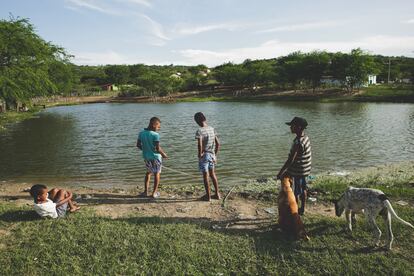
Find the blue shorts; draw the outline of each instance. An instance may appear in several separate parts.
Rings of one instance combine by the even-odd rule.
[[[199,161],[199,168],[200,172],[208,172],[209,170],[213,170],[215,167],[215,155],[212,153],[208,152],[207,151]]]
[[[148,172],[156,174],[157,173],[161,173],[162,165],[162,161],[157,159],[153,159],[155,160],[145,160],[145,164]]]
[[[294,191],[294,195],[297,196],[302,195],[307,189],[307,187],[306,176],[293,176],[292,179],[292,190]]]

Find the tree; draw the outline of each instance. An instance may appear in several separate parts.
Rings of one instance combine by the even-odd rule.
[[[57,91],[58,92],[64,95],[68,95],[71,91],[73,87],[76,82],[74,73],[74,69],[72,65],[60,62],[54,62],[52,63],[51,63],[48,69],[48,73],[50,77],[50,80],[53,82],[56,87]]]
[[[129,66],[123,65],[107,65],[104,70],[109,82],[114,83],[117,85],[125,84],[128,82],[129,78],[130,71],[128,67]]]
[[[232,63],[228,63],[221,65],[214,68],[214,75],[217,81],[224,85],[242,86],[245,84],[247,75],[247,71],[243,67],[242,65],[236,65]]]
[[[58,88],[55,82],[56,80],[52,79],[49,73],[49,68],[56,65],[57,63],[68,64],[69,57],[62,48],[45,41],[35,33],[34,27],[29,23],[28,19],[16,19],[12,17],[8,20],[0,20],[0,97],[5,100],[8,106],[14,105],[18,101],[26,101],[36,96],[52,94],[58,92]]]
[[[246,78],[245,83],[253,88],[259,85],[266,85],[274,79],[274,75],[273,62],[263,60],[255,61],[247,60],[243,62],[243,66],[246,72]]]
[[[314,92],[316,88],[320,86],[321,78],[326,72],[328,68],[330,61],[330,57],[328,53],[315,51],[304,55],[302,63],[303,67],[303,75],[304,79],[308,81],[311,85],[313,92]]]
[[[374,61],[373,57],[358,48],[359,49],[353,49],[350,54],[338,53],[334,54],[332,59],[331,70],[335,78],[341,81],[346,88],[348,92],[352,93],[355,88],[360,86],[367,81],[368,75],[378,72],[378,65]]]
[[[277,77],[277,81],[284,86],[289,83],[295,91],[298,83],[304,78],[304,73],[303,61],[304,55],[300,52],[293,52],[287,56],[279,58],[275,70],[278,72]]]

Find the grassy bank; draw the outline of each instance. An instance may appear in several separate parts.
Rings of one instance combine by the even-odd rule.
[[[405,162],[401,163],[381,166],[376,168],[368,168],[353,172],[348,175],[344,176],[331,175],[327,174],[321,175],[316,178],[311,185],[312,188],[319,193],[319,197],[323,200],[330,200],[339,198],[339,197],[347,186],[376,188],[381,190],[393,199],[402,199],[414,203],[414,162]]]
[[[143,217],[139,210],[128,216],[113,218],[98,215],[85,205],[80,213],[72,214],[65,219],[38,219],[29,206],[20,207],[14,203],[0,200],[0,270],[2,275],[78,274],[87,275],[173,274],[210,275],[251,274],[294,275],[414,275],[414,230],[393,220],[393,231],[395,236],[394,249],[390,252],[372,246],[374,240],[369,227],[363,219],[359,219],[355,230],[352,235],[344,231],[345,219],[308,212],[304,217],[305,226],[311,238],[311,242],[293,241],[277,228],[276,217],[268,224],[261,224],[258,218],[234,218],[230,220],[216,220],[200,217]],[[339,196],[347,185],[379,187],[392,197],[394,209],[404,219],[414,224],[413,192],[414,162],[361,170],[346,176],[320,175],[312,182],[312,188],[317,191],[318,203]],[[275,194],[273,182],[256,181],[236,193],[268,190]],[[227,228],[236,219],[248,224],[264,225],[257,228]],[[394,202],[400,199],[408,200],[410,204],[404,207]],[[169,208],[168,203],[159,202],[159,208]],[[382,220],[378,219],[380,229],[385,229]],[[275,198],[269,198],[272,203],[276,205]]]
[[[218,101],[300,101],[323,102],[399,102],[414,103],[414,88],[409,86],[403,87],[374,86],[362,89],[359,93],[350,94],[343,90],[339,89],[333,89],[319,90],[314,92],[310,91],[265,91],[265,90],[255,94],[245,93],[239,96],[235,96],[233,91],[221,92],[208,92],[206,96],[204,92],[197,95],[192,94],[187,96],[183,96],[179,94],[173,95],[168,98],[170,103],[172,98],[177,102],[195,102]]]
[[[352,275],[358,274],[369,275],[409,275],[414,273],[413,261],[414,237],[412,229],[394,224],[395,248],[391,253],[371,246],[374,241],[365,223],[360,223],[352,236],[343,231],[344,220],[317,216],[305,216],[304,221],[312,238],[310,242],[291,241],[275,227],[271,227],[257,231],[243,230],[213,230],[210,222],[202,219],[185,220],[176,218],[136,217],[113,219],[98,217],[86,212],[72,215],[68,219],[54,220],[38,220],[32,211],[26,208],[20,209],[10,204],[0,204],[0,223],[4,233],[1,238],[0,255],[0,267],[3,275],[78,274],[86,275],[170,274],[206,274],[211,275],[248,274],[313,275],[317,274]],[[406,219],[414,216],[413,209],[398,207],[397,212]]]
[[[353,96],[351,100],[358,101],[381,102],[405,102],[414,103],[414,87],[400,87],[378,86],[373,86],[368,88],[364,89],[363,93]]]
[[[6,130],[8,125],[21,121],[31,118],[41,109],[35,108],[33,108],[27,112],[21,112],[9,111],[4,113],[0,113],[0,131],[5,130]]]

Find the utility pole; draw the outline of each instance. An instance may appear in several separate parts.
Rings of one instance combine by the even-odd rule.
[[[388,65],[388,73],[387,84],[391,83],[390,82],[390,67],[391,61],[390,63],[390,58],[389,56]]]

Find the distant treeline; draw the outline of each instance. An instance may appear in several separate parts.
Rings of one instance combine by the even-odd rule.
[[[44,40],[37,35],[34,28],[27,19],[11,18],[7,20],[0,20],[0,101],[12,106],[19,102],[26,102],[35,97],[58,94],[63,95],[85,95],[91,92],[97,92],[118,87],[120,96],[138,96],[142,95],[157,96],[168,95],[169,93],[196,90],[213,89],[219,87],[226,87],[230,89],[250,89],[254,92],[258,89],[305,89],[314,90],[326,85],[336,85],[351,92],[366,82],[369,74],[377,75],[377,82],[414,82],[414,58],[402,57],[388,57],[370,54],[360,49],[355,49],[348,53],[330,53],[323,51],[316,51],[309,53],[296,52],[278,58],[262,60],[247,60],[240,64],[227,63],[211,68],[204,65],[188,66],[167,65],[163,66],[138,64],[130,65],[79,66],[70,63],[71,56],[62,48]]]
[[[98,87],[108,83],[118,85],[121,89],[121,94],[133,96],[144,95],[166,95],[172,92],[206,89],[222,86],[237,88],[249,88],[253,90],[261,88],[292,89],[310,89],[314,90],[321,87],[323,80],[330,80],[323,85],[334,85],[339,86],[351,92],[368,81],[368,75],[377,75],[377,82],[414,82],[414,59],[405,57],[387,57],[376,55],[371,55],[359,49],[355,49],[348,53],[330,53],[323,51],[316,51],[309,53],[296,52],[279,58],[263,60],[247,60],[240,64],[227,63],[210,69],[204,65],[192,66],[178,66],[172,65],[162,66],[138,64],[134,65],[79,66],[73,66],[74,74],[78,77],[80,86],[84,89],[91,87]]]

